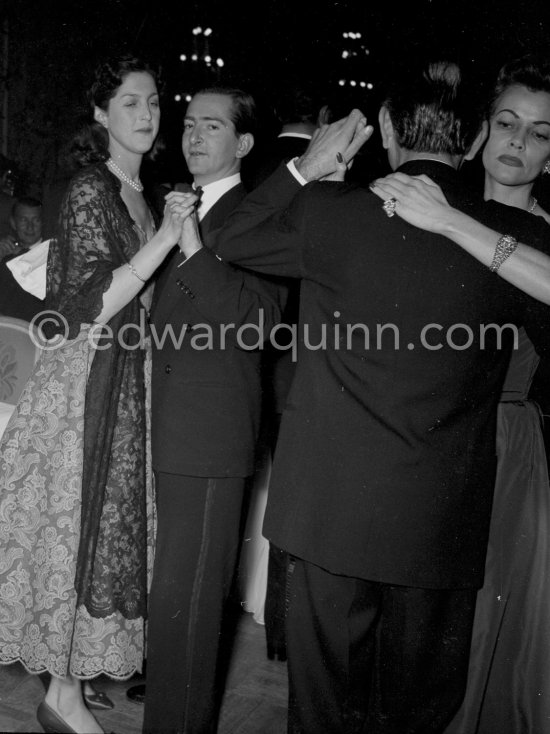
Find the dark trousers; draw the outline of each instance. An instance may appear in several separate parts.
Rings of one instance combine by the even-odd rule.
[[[158,517],[157,538],[149,611],[147,642],[147,676],[143,731],[147,734],[210,734],[216,731],[221,693],[217,685],[218,662],[224,607],[230,591],[237,561],[240,542],[241,507],[246,480],[241,478],[200,478],[158,473],[156,479]]]
[[[429,590],[394,586],[336,575],[296,558],[295,567],[290,579],[290,601],[287,620],[287,643],[289,678],[289,714],[288,731],[292,734],[419,734],[442,732],[460,705],[465,691],[469,651],[476,594],[475,590]]]
[[[277,658],[281,661],[286,661],[287,657],[286,648],[286,618],[288,603],[288,591],[289,577],[293,569],[293,560],[287,552],[269,542],[268,568],[264,614],[267,649],[267,655],[269,659]],[[268,435],[267,440],[273,457],[274,456],[282,414],[273,412],[266,431]]]

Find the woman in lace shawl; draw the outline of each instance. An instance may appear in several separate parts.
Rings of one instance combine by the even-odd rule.
[[[0,443],[0,663],[20,662],[32,673],[51,673],[51,683],[36,715],[46,731],[102,732],[101,727],[85,704],[81,683],[102,674],[123,680],[141,670],[144,648],[144,625],[154,523],[151,477],[147,460],[146,366],[148,362],[146,312],[149,279],[179,239],[182,222],[167,209],[158,230],[139,178],[142,156],[151,149],[158,131],[160,115],[155,72],[141,60],[128,56],[99,65],[91,91],[94,119],[87,144],[80,143],[80,155],[88,165],[73,177],[61,207],[58,238],[50,245],[47,276],[47,306],[52,312],[46,336],[50,337]]]

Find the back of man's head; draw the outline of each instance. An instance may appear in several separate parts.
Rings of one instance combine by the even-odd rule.
[[[480,128],[481,120],[480,110],[472,90],[464,78],[464,74],[456,63],[448,61],[427,62],[422,68],[413,69],[408,73],[404,73],[391,85],[384,104],[389,113],[397,142],[404,149],[417,153],[447,154],[455,156],[464,155],[470,149]]]

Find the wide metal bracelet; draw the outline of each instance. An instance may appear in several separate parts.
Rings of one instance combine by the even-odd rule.
[[[500,267],[507,258],[516,250],[518,243],[514,237],[510,235],[502,235],[497,242],[492,262],[489,269],[493,272],[497,272]]]

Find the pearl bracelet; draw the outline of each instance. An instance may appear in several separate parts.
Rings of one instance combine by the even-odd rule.
[[[141,282],[146,283],[147,281],[139,275],[136,269],[132,263],[128,261],[127,265],[130,270],[134,276],[140,280]]]
[[[516,250],[518,243],[514,237],[510,235],[502,235],[497,242],[492,262],[489,269],[493,272],[497,272],[500,267],[507,258]]]

